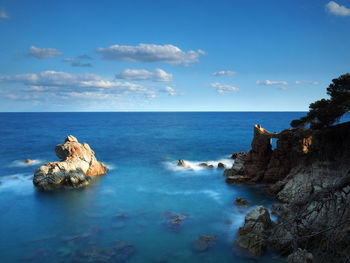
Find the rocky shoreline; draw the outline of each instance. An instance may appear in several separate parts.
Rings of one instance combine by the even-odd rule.
[[[317,262],[321,261],[336,262],[348,262],[350,258],[350,251],[348,247],[350,240],[350,121],[321,130],[291,129],[284,130],[280,133],[270,133],[258,125],[254,125],[254,137],[252,143],[252,149],[247,153],[236,153],[231,156],[236,160],[232,167],[223,171],[227,183],[250,184],[263,184],[267,194],[272,194],[279,203],[273,206],[278,219],[276,224],[272,223],[267,209],[260,206],[256,207],[247,214],[244,225],[239,230],[237,244],[255,255],[263,255],[268,246],[284,255],[289,255],[286,262]],[[273,151],[271,142],[273,138],[277,139],[277,147]]]

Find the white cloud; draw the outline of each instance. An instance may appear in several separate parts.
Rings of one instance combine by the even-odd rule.
[[[137,46],[130,46],[114,45],[109,47],[103,48],[98,48],[97,51],[102,57],[103,59],[110,60],[127,60],[131,61],[152,62],[165,62],[171,64],[182,64],[187,65],[199,61],[199,56],[205,54],[205,52],[201,50],[193,51],[194,50],[187,51],[183,51],[179,48],[173,45],[140,44]]]
[[[30,55],[40,59],[43,58],[51,58],[57,56],[62,55],[62,53],[56,49],[52,48],[38,48],[34,46],[31,46],[29,50],[29,53]]]
[[[165,87],[165,92],[169,94],[170,96],[174,96],[178,95],[177,91],[173,88],[169,86]]]
[[[330,12],[332,14],[339,16],[350,16],[350,8],[348,8],[344,6],[342,6],[333,1],[330,1],[325,7],[326,11]]]
[[[144,81],[165,82],[172,81],[172,74],[167,74],[164,70],[160,69],[155,69],[153,72],[142,69],[141,70],[133,69],[127,69],[122,72],[118,74],[116,74],[116,78],[119,79],[129,80]]]
[[[11,17],[4,11],[6,10],[0,9],[0,19],[8,19]]]
[[[300,81],[295,81],[295,84],[297,85],[308,84],[312,85],[316,85],[320,84],[316,81],[302,80]]]
[[[288,82],[286,81],[274,81],[266,80],[264,81],[256,81],[256,84],[261,85],[268,85],[266,86],[275,85],[288,85]]]
[[[216,88],[218,93],[221,94],[234,91],[239,91],[239,88],[236,87],[232,85],[219,83],[211,83],[210,85],[214,88]]]
[[[93,74],[72,74],[64,72],[48,71],[44,71],[37,74],[24,74],[9,76],[0,76],[0,83],[20,83],[26,87],[16,93],[10,92],[13,94],[12,99],[19,98],[25,98],[20,96],[23,92],[29,98],[37,98],[41,96],[51,96],[63,98],[68,98],[75,97],[95,99],[108,97],[111,98],[117,98],[126,94],[144,96],[149,99],[155,97],[155,92],[135,83],[119,81],[104,79],[97,75]]]
[[[212,73],[213,76],[231,76],[237,73],[232,71],[226,70],[222,71]]]

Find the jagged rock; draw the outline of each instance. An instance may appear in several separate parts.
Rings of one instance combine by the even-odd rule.
[[[300,248],[298,248],[297,251],[296,251],[288,256],[287,261],[287,263],[313,263],[313,255],[307,251]]]
[[[226,166],[226,164],[219,162],[218,164],[218,168],[225,168]]]
[[[245,152],[240,152],[238,153],[233,153],[231,156],[231,158],[235,160],[235,159],[240,158],[246,158],[247,157],[247,153]]]
[[[247,159],[244,164],[244,169],[246,175],[252,178],[258,177],[260,179],[267,167],[270,160],[272,154],[272,150],[271,139],[276,137],[277,135],[270,133],[264,129],[259,124],[254,126],[254,137],[251,145],[252,149],[249,151]]]
[[[207,250],[214,244],[217,239],[217,237],[215,236],[201,236],[194,242],[193,247],[193,249],[198,252],[203,252]]]
[[[239,206],[248,206],[250,205],[249,201],[243,198],[239,197],[237,197],[235,201],[235,204]]]
[[[49,162],[37,169],[34,173],[33,183],[39,190],[51,190],[66,187],[72,187],[74,188],[86,185],[90,182],[92,177],[102,175],[106,173],[107,169],[105,165],[97,161],[94,154],[89,145],[85,143],[81,144],[74,136],[70,135],[65,140],[64,144],[60,144],[55,147],[56,155],[62,160],[58,162]]]
[[[262,206],[257,206],[247,214],[245,218],[245,223],[243,227],[240,227],[238,232],[239,236],[238,241],[238,245],[249,250],[249,251],[255,255],[261,255],[265,253],[267,246],[267,241],[271,231],[272,223],[268,209]]]
[[[229,183],[243,183],[251,178],[247,177],[244,177],[244,161],[246,157],[246,155],[245,154],[241,154],[237,156],[231,168],[229,169],[225,169],[224,174],[225,177],[226,175],[226,182]]]

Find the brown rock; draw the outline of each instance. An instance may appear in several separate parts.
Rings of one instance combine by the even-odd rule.
[[[70,135],[65,139],[65,143],[57,145],[55,148],[56,155],[62,160],[58,162],[50,162],[42,166],[35,171],[33,181],[34,185],[41,190],[50,190],[65,187],[72,187],[74,188],[83,186],[88,184],[93,177],[105,174],[107,170],[106,166],[96,160],[94,153],[87,143],[80,144],[74,136]]]

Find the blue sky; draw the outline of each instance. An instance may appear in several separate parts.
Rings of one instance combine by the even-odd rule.
[[[0,0],[0,111],[300,111],[307,110],[309,103],[326,96],[326,88],[332,79],[350,71],[350,0],[303,0],[187,1],[103,1]]]

